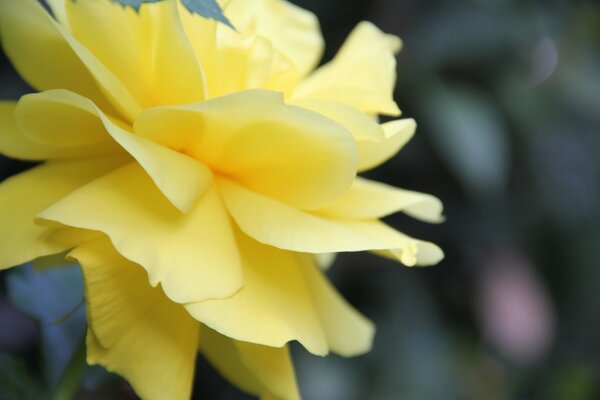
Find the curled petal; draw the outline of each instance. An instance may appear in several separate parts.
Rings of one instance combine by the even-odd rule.
[[[275,0],[258,0],[254,1],[240,0],[233,0],[228,2],[224,10],[226,15],[230,18],[234,26],[243,32],[251,33],[267,39],[272,43],[274,48],[291,60],[296,70],[303,76],[310,72],[317,64],[321,58],[324,47],[324,42],[320,32],[318,20],[314,14],[287,1]]]
[[[355,356],[366,353],[371,350],[375,329],[374,324],[353,308],[336,290],[320,270],[310,263],[306,264],[302,270],[313,298],[316,310],[327,338],[330,350],[337,354],[347,357]]]
[[[350,35],[334,59],[329,63],[318,69],[311,75],[300,83],[294,93],[294,97],[298,98],[311,97],[339,101],[350,105],[361,111],[370,114],[382,114],[396,116],[401,113],[393,99],[393,93],[396,77],[396,64],[394,53],[400,49],[401,43],[399,39],[394,36],[385,34],[369,22],[361,22]]]
[[[356,145],[348,131],[338,124],[314,112],[284,104],[281,94],[264,90],[250,90],[187,106],[153,108],[145,112],[136,122],[134,128],[136,135],[146,138],[169,148],[186,153],[208,165],[219,174],[232,178],[255,191],[304,209],[318,208],[330,202],[345,192],[355,176],[357,159]]]
[[[399,261],[406,266],[429,266],[439,263],[444,257],[444,253],[438,246],[433,243],[416,239],[399,232],[379,221],[349,221],[345,224],[353,229],[375,238],[387,244],[387,250],[373,250],[374,253]]]
[[[358,144],[360,155],[358,170],[360,172],[375,168],[391,158],[403,148],[414,135],[416,128],[416,122],[412,119],[402,119],[388,122],[381,125],[384,133],[384,139],[379,141],[367,140],[359,140]]]
[[[110,146],[62,146],[54,144],[45,144],[34,141],[27,136],[18,126],[15,113],[17,107],[17,103],[0,101],[0,153],[12,158],[26,160],[39,161],[53,159],[70,159],[81,158],[87,156],[108,155],[117,151]]]
[[[383,129],[374,119],[369,117],[363,113],[343,103],[335,101],[319,99],[305,98],[300,99],[294,99],[289,102],[291,104],[317,112],[341,125],[351,132],[354,138],[358,142],[364,141],[379,142],[383,141],[385,137]],[[362,157],[359,153],[359,164]]]
[[[188,311],[198,320],[220,333],[233,339],[273,347],[281,347],[290,341],[297,340],[313,354],[323,355],[330,351],[347,356],[361,354],[370,349],[374,331],[373,324],[360,314],[345,301],[327,280],[309,255],[290,252],[263,245],[239,232],[238,239],[243,259],[245,282],[243,288],[230,298],[186,305]]]
[[[361,251],[366,250],[389,250],[406,266],[433,264],[443,258],[441,250],[432,244],[411,238],[376,220],[353,220],[328,217],[313,213],[302,211],[253,192],[225,179],[220,179],[218,183],[227,209],[242,231],[259,242],[282,249],[300,252],[316,253]]]
[[[440,200],[431,195],[397,188],[381,183],[361,178],[357,178],[353,183],[349,191],[332,204],[318,211],[321,214],[335,218],[352,219],[378,219],[400,211],[420,220],[433,223],[443,222],[443,206]]]
[[[302,264],[297,254],[262,245],[242,234],[236,235],[244,267],[244,285],[237,294],[225,299],[210,300],[198,303],[187,304],[186,308],[194,318],[220,333],[233,339],[273,347],[281,347],[293,340],[297,340],[308,350],[314,354],[325,355],[329,351],[326,338],[315,310],[311,294],[302,273]]]
[[[211,172],[205,165],[189,157],[134,135],[122,126],[126,126],[123,122],[108,117],[89,100],[78,95],[64,90],[54,90],[25,96],[16,108],[20,124],[31,138],[39,142],[52,144],[58,147],[72,147],[73,142],[92,143],[99,140],[103,145],[87,145],[93,151],[100,151],[105,148],[109,151],[115,147],[113,140],[136,159],[170,201],[183,212],[187,212],[206,190],[211,179]]]
[[[65,39],[65,33],[64,28],[60,27],[43,8],[37,0],[0,0],[0,36],[4,50],[21,76],[34,87],[40,90],[46,90],[58,88],[67,89],[90,98],[104,110],[114,110],[99,88],[93,76],[88,70],[76,52]]]
[[[204,72],[208,98],[221,96],[246,89],[251,71],[257,68],[262,69],[256,65],[251,55],[254,51],[256,39],[239,38],[235,41],[226,45],[221,44],[217,39],[217,33],[220,23],[214,20],[205,18],[199,15],[191,13],[180,1],[179,12],[182,25],[189,41],[200,61]]]
[[[102,159],[98,158],[90,160],[51,162],[37,167],[0,183],[0,238],[0,269],[4,269],[30,261],[36,258],[62,252],[72,247],[79,242],[80,236],[73,232],[68,230],[58,233],[61,238],[52,238],[58,232],[52,228],[34,225],[35,216],[46,208],[57,202],[77,188],[122,165],[123,159],[110,158]],[[36,192],[32,194],[31,189],[35,188]]]
[[[405,119],[393,121],[379,125],[376,120],[353,108],[338,101],[310,98],[291,99],[291,104],[317,112],[338,123],[351,132],[357,143],[359,156],[358,163],[358,172],[376,167],[394,156],[412,137],[417,126],[413,119]]]
[[[53,225],[57,224],[103,232],[108,236],[119,253],[147,270],[151,285],[155,286],[160,283],[168,297],[179,304],[231,296],[242,286],[242,273],[238,252],[229,219],[214,185],[208,184],[209,188],[187,214],[182,214],[168,202],[141,168],[136,163],[132,163],[77,190],[39,215],[41,223]]]
[[[127,91],[143,109],[159,104],[180,104],[201,101],[205,96],[203,73],[197,58],[190,45],[180,24],[177,8],[177,1],[173,0],[158,2],[149,6],[144,4],[138,13],[131,8],[122,6],[110,0],[97,0],[93,1],[66,1],[66,11],[70,33],[81,44],[126,87]]]
[[[122,258],[112,247],[106,237],[80,245],[68,255],[80,262],[84,275],[89,328],[87,336],[88,360],[89,364],[101,364],[110,371],[117,372],[128,380],[143,399],[162,399],[187,400],[191,394],[194,366],[198,341],[199,324],[190,317],[182,306],[170,301],[159,288],[152,288],[148,283],[147,277],[142,268]]]
[[[85,147],[94,148],[104,148],[108,151],[116,152],[118,148],[107,133],[102,121],[98,117],[95,109],[90,101],[74,93],[62,90],[53,90],[45,92],[23,96],[19,101],[15,113],[16,121],[21,130],[30,140],[43,145],[61,147],[79,147],[82,153],[86,153]]]
[[[216,22],[191,13],[181,4],[180,13],[182,23],[192,46],[201,61],[205,75],[208,97],[213,98],[248,89],[260,88],[279,91],[289,95],[299,79],[299,74],[296,68],[288,58],[273,46],[272,42],[267,38],[253,34],[242,34]]]
[[[204,325],[201,331],[200,350],[220,373],[237,386],[248,392],[265,400],[277,398],[283,400],[300,400],[288,346],[278,348],[258,345],[245,342],[236,341],[222,335]]]
[[[301,252],[320,253],[351,251],[358,251],[388,248],[386,244],[378,240],[344,225],[341,220],[333,219],[297,209],[249,190],[231,181],[220,179],[219,185],[224,201],[229,212],[241,230],[249,236],[262,243],[283,249]]]

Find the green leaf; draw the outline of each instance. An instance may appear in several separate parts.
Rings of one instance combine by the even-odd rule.
[[[426,120],[430,126],[431,138],[452,171],[470,194],[479,197],[483,195],[503,193],[506,189],[509,169],[510,151],[507,132],[501,116],[487,94],[471,87],[432,83],[423,98],[421,107],[425,112]]]
[[[129,6],[137,11],[139,11],[140,6],[144,3],[155,3],[163,0],[111,0],[124,6],[125,7]]]
[[[23,362],[4,354],[0,354],[0,399],[7,400],[38,400],[44,398],[44,388],[30,376]]]
[[[9,271],[6,277],[7,294],[12,303],[20,310],[39,322],[41,342],[42,370],[46,388],[55,394],[55,399],[72,398],[69,394],[81,384],[90,390],[99,388],[114,381],[121,382],[120,378],[110,374],[100,367],[85,367],[85,346],[81,343],[84,341],[87,327],[85,310],[83,277],[79,266],[74,264],[65,264],[64,257],[44,258],[43,263],[27,264]],[[6,390],[16,390],[20,387],[10,388],[5,383],[7,378],[19,382],[6,374],[6,368],[0,353],[0,400],[31,400],[50,399],[50,395],[42,396],[8,395]]]
[[[77,345],[86,332],[86,324],[85,307],[79,306],[84,298],[83,280],[80,268],[75,265],[65,265],[36,271],[31,264],[10,270],[6,278],[7,290],[10,301],[20,310],[40,322],[41,350],[44,368],[43,372],[47,385],[53,389],[58,383],[74,352]]]
[[[86,369],[86,341],[84,336],[77,347],[67,366],[59,383],[56,391],[52,400],[68,400],[72,399],[80,386],[82,378]]]
[[[235,29],[234,27],[225,15],[216,1],[217,0],[181,0],[182,2],[189,11],[193,13],[196,13],[207,18],[216,20],[227,25],[233,29]]]
[[[221,9],[216,0],[181,0],[184,5],[191,13],[195,13],[207,18],[215,20],[225,24],[233,29],[235,29]],[[117,2],[125,7],[129,6],[138,11],[143,3],[155,3],[163,0],[112,0],[113,2]]]

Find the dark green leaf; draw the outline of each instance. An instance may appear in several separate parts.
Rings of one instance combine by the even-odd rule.
[[[83,337],[76,349],[67,366],[59,383],[56,391],[52,400],[69,400],[73,398],[73,396],[81,385],[81,380],[86,369],[86,342],[85,337]]]
[[[509,166],[510,152],[507,136],[501,116],[485,94],[479,91],[456,85],[446,86],[432,84],[432,88],[425,97],[422,107],[427,113],[427,120],[431,128],[432,138],[451,169],[469,192],[474,195],[502,193],[506,186]]]
[[[36,271],[30,264],[11,270],[7,278],[7,287],[10,300],[17,307],[40,322],[42,355],[45,367],[44,373],[48,386],[52,387],[57,384],[70,360],[78,343],[85,334],[86,327],[85,312],[85,307],[80,305],[84,297],[83,281],[80,269],[76,265],[48,268]]]
[[[28,373],[23,363],[7,355],[0,354],[0,399],[7,400],[38,400],[44,398],[43,394],[44,390],[36,383]]]

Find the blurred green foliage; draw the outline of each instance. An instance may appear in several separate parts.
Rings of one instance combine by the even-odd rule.
[[[435,194],[445,202],[447,222],[433,227],[396,214],[388,222],[412,235],[433,240],[443,247],[448,257],[439,266],[426,269],[405,269],[394,263],[363,254],[341,255],[331,271],[331,277],[349,301],[375,321],[379,330],[372,353],[353,359],[311,357],[303,351],[295,351],[298,378],[306,400],[518,400],[522,399],[591,400],[600,398],[600,109],[600,5],[595,1],[439,0],[423,1],[411,0],[297,0],[299,4],[318,13],[327,42],[325,59],[329,59],[358,20],[367,19],[404,40],[405,46],[398,59],[397,100],[406,117],[414,117],[420,125],[415,139],[394,159],[368,176],[403,187]],[[12,307],[0,293],[0,317],[18,327],[21,341],[0,336],[0,351],[10,355],[0,357],[0,389],[42,392],[60,378],[48,378],[45,342],[46,325],[39,322],[34,330],[21,312],[2,313],[2,307]],[[246,399],[223,381],[203,361],[199,361],[196,399]],[[85,380],[77,399],[136,398],[117,378],[106,375]],[[1,64],[0,97],[14,98],[27,90],[5,61]],[[1,159],[0,170],[5,177],[27,166]],[[61,309],[68,312],[78,302],[73,299]],[[70,355],[79,339],[72,339]],[[33,285],[29,295],[39,296]],[[0,391],[0,399],[12,398]],[[7,274],[1,275],[5,289]],[[65,360],[55,370],[63,370]]]

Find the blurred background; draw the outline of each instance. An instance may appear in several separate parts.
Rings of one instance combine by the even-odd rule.
[[[514,0],[295,0],[319,16],[327,43],[325,60],[329,59],[359,20],[368,19],[386,31],[401,36],[405,45],[398,59],[397,101],[405,116],[415,118],[420,126],[414,139],[396,158],[367,175],[393,185],[436,194],[446,205],[447,222],[440,225],[426,225],[397,214],[388,221],[408,234],[436,242],[446,251],[446,259],[436,267],[409,269],[368,254],[341,255],[328,273],[342,293],[379,326],[373,352],[353,359],[311,357],[296,347],[295,362],[301,390],[306,400],[529,400],[600,400],[600,3],[593,1],[559,0],[518,1]],[[0,274],[0,399],[46,399],[55,386],[72,384],[61,380],[65,369],[84,361],[76,349],[85,329],[81,277],[76,267],[36,274],[30,266]],[[96,368],[83,369],[77,399],[136,399],[123,381]],[[205,362],[199,359],[195,399],[251,399],[223,381]],[[0,99],[15,99],[29,90],[1,54]],[[0,173],[2,179],[30,166],[1,158]]]

